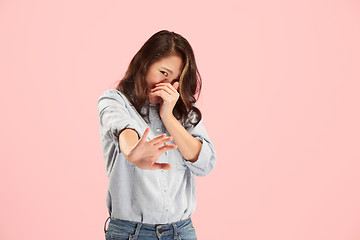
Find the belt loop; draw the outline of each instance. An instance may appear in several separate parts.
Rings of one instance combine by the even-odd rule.
[[[173,235],[174,239],[178,239],[179,233],[178,234],[176,223],[172,223],[173,229]]]
[[[133,239],[138,239],[138,235],[139,235],[142,224],[143,223],[138,222],[140,223],[137,223],[136,229],[133,237],[135,238]]]
[[[104,232],[106,233],[107,232],[106,229],[106,222],[109,220],[110,216],[106,219],[104,226]]]

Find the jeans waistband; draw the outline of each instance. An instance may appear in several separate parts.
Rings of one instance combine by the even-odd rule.
[[[173,222],[165,224],[150,224],[138,222],[119,219],[108,217],[104,225],[104,231],[106,234],[106,223],[109,219],[111,220],[108,226],[113,225],[120,225],[126,228],[130,229],[134,229],[134,235],[136,236],[139,234],[140,230],[148,232],[148,231],[161,234],[162,232],[169,231],[173,232],[174,236],[179,234],[177,232],[190,223],[192,224],[191,219],[190,217],[186,219],[175,222]]]
[[[110,220],[115,223],[117,222],[121,223],[125,223],[129,225],[129,226],[133,226],[133,227],[137,225],[138,224],[142,224],[142,225],[150,228],[154,228],[161,225],[162,226],[176,224],[176,225],[180,225],[185,222],[191,220],[191,218],[190,217],[186,219],[175,222],[160,224],[152,224],[144,223],[133,221],[131,221],[119,219],[108,217],[109,218],[105,221],[108,221],[108,219],[112,219]]]

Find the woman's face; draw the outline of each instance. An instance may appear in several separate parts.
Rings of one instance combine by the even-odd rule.
[[[162,58],[159,60],[154,62],[150,65],[146,74],[146,81],[150,90],[155,87],[156,84],[161,82],[168,83],[172,84],[179,80],[179,79],[183,65],[183,61],[179,55],[171,55]],[[149,101],[152,103],[160,103],[162,99],[158,96],[153,96],[149,95]]]

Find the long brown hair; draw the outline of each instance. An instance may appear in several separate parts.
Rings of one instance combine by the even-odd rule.
[[[163,30],[156,33],[150,37],[132,59],[124,76],[117,86],[116,89],[122,92],[129,100],[140,114],[148,117],[148,106],[146,106],[147,112],[144,114],[140,111],[148,100],[148,96],[150,91],[145,78],[147,72],[150,65],[154,62],[172,54],[177,54],[181,57],[184,64],[179,80],[179,84],[178,91],[180,96],[174,108],[173,113],[176,119],[185,121],[190,119],[190,112],[194,112],[196,121],[194,122],[188,121],[195,126],[201,119],[202,117],[200,110],[193,105],[197,100],[200,94],[202,82],[201,77],[196,65],[195,58],[192,48],[187,40],[179,34],[165,30]],[[198,94],[196,99],[194,94]]]

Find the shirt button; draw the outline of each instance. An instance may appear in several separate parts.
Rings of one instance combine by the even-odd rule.
[[[168,190],[164,189],[163,192],[166,192]]]
[[[161,132],[161,129],[159,128],[156,129],[157,132]]]

